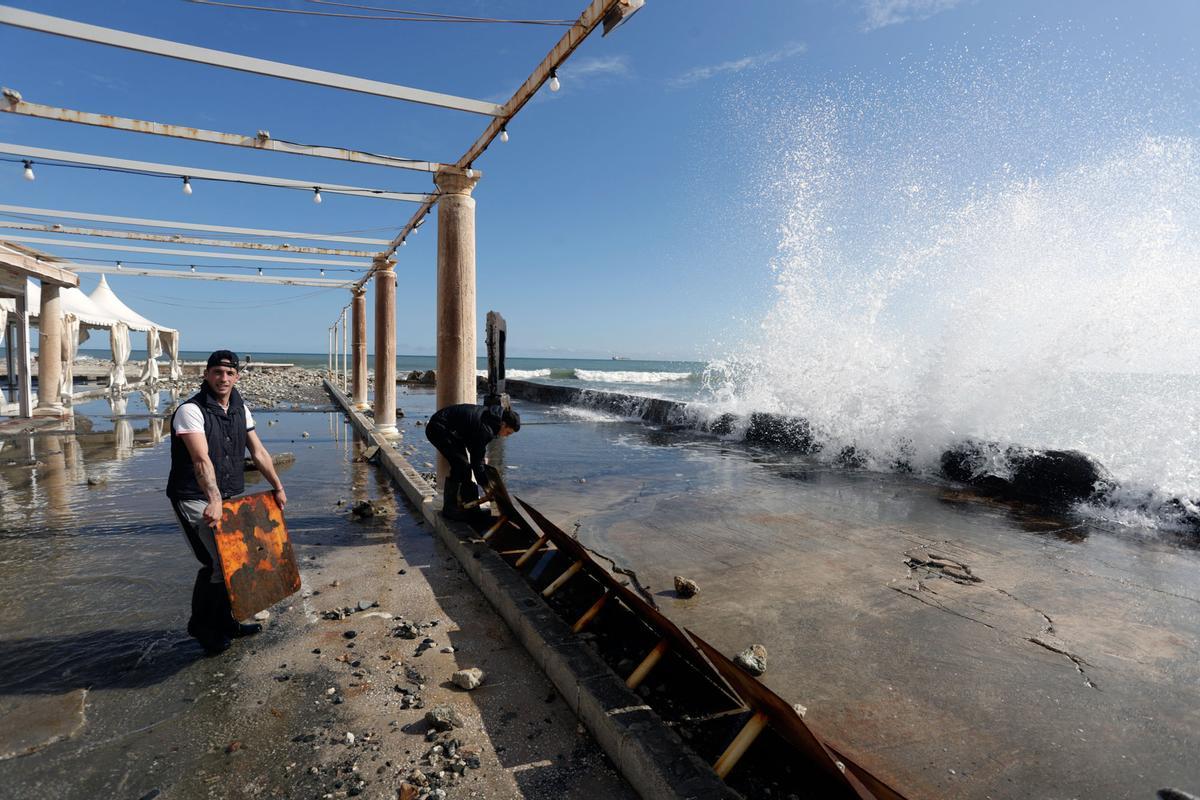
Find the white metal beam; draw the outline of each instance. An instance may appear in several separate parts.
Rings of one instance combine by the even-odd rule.
[[[0,23],[16,27],[187,61],[306,83],[474,113],[496,116],[502,108],[496,104],[408,87],[230,53],[87,24],[0,5]]]
[[[41,224],[17,222],[0,219],[0,229],[18,230],[67,235],[194,245],[277,252],[278,251],[304,254],[349,256],[363,258],[372,258],[377,254],[367,251],[338,249],[257,242],[241,242],[228,240],[186,237],[178,235],[158,234],[145,232],[71,227],[58,224]]]
[[[280,188],[290,188],[312,190],[318,187],[322,193],[330,193],[361,197],[420,203],[427,199],[427,194],[403,193],[368,188],[325,183],[320,181],[307,181],[213,170],[198,167],[171,165],[40,148],[0,142],[0,152],[31,159],[46,159],[68,163],[135,171],[160,175],[252,184]]]
[[[124,267],[119,270],[114,267],[71,264],[73,272],[84,273],[110,274],[212,281],[219,282],[235,282],[330,288],[352,288],[354,279],[339,279],[294,277],[282,277],[213,273],[195,273],[172,270],[147,269],[139,267]]]
[[[124,131],[152,134],[174,138],[276,152],[434,173],[446,165],[437,162],[409,159],[334,147],[296,144],[261,135],[249,136],[113,116],[36,104],[17,99],[20,95],[5,89],[5,102],[0,102],[0,111],[37,118],[82,124]]]
[[[280,231],[204,224],[118,216],[0,204],[0,213],[20,214],[153,227],[281,238],[322,241],[331,241],[370,245],[387,245],[389,240],[304,232]]]
[[[82,242],[19,236],[4,237],[9,241],[76,248],[120,251],[125,252],[148,253],[204,258],[273,262],[320,266],[346,266],[366,268],[363,263],[356,261],[324,259],[290,258],[283,256],[265,256],[207,251],[199,251],[112,244],[92,242]]]

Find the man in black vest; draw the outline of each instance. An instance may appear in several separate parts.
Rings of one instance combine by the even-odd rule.
[[[239,375],[238,355],[228,350],[217,350],[209,356],[200,391],[180,405],[173,415],[171,437],[171,466],[166,493],[194,553],[202,565],[193,587],[191,615],[187,628],[211,656],[229,648],[231,639],[260,632],[261,624],[241,624],[233,618],[213,532],[223,513],[222,502],[244,492],[244,455],[248,449],[255,466],[273,488],[280,507],[286,505],[286,495],[271,458],[256,433],[252,415],[235,388]]]
[[[450,470],[443,492],[443,515],[450,520],[466,520],[471,516],[463,507],[463,503],[477,498],[477,489],[471,478],[473,472],[479,486],[486,486],[486,476],[483,469],[487,444],[497,436],[505,437],[520,430],[520,418],[516,411],[471,404],[461,404],[442,408],[431,417],[426,426],[426,437],[448,461]]]

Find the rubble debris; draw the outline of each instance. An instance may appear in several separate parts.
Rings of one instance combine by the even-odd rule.
[[[764,645],[755,644],[746,648],[733,659],[737,665],[752,675],[759,676],[765,673],[766,669],[767,651]]]
[[[675,592],[679,597],[688,598],[695,596],[699,591],[699,587],[696,581],[677,575],[673,577]]]
[[[455,671],[452,676],[452,681],[463,690],[471,691],[481,685],[485,678],[485,674],[480,668],[469,668]]]

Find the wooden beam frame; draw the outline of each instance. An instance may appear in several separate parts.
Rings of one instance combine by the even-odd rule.
[[[200,142],[213,143],[287,154],[316,157],[356,163],[427,172],[435,172],[447,166],[443,163],[376,154],[336,147],[294,144],[262,135],[249,136],[153,122],[61,108],[26,102],[15,91],[5,88],[4,93],[5,102],[0,102],[0,111],[36,118],[81,124],[117,130],[142,133]]]
[[[167,278],[221,282],[234,282],[327,288],[353,288],[353,279],[308,278],[304,277],[279,277],[206,272],[202,273],[193,273],[185,271],[153,269],[125,266],[119,269],[115,267],[71,264],[71,269],[78,273],[86,273]]]
[[[388,240],[319,233],[269,230],[239,227],[213,225],[176,221],[171,221],[69,211],[0,204],[0,212],[81,220],[174,229],[291,239],[340,242],[370,245],[387,245]]]
[[[305,83],[473,113],[494,116],[500,113],[501,107],[492,103],[314,69],[165,40],[92,25],[6,6],[0,6],[0,24],[186,61]]]
[[[124,170],[181,178],[186,177],[190,178],[251,184],[277,188],[312,190],[319,188],[321,192],[368,198],[421,203],[429,198],[428,194],[405,193],[353,186],[326,183],[319,181],[299,180],[207,169],[199,167],[165,164],[32,147],[0,142],[0,152],[34,160],[39,159]]]
[[[322,266],[347,266],[367,269],[367,265],[355,261],[328,259],[291,258],[283,256],[265,256],[207,251],[181,250],[170,248],[162,248],[89,242],[68,241],[33,237],[18,236],[5,238],[9,241],[86,249],[110,250],[114,251],[159,254],[188,257],[272,262]]]
[[[58,224],[42,224],[7,221],[0,218],[0,229],[18,230],[68,235],[194,245],[265,251],[276,251],[320,255],[338,255],[372,259],[376,254],[369,251],[338,249],[257,242],[241,242],[229,240],[184,237],[180,235],[157,234],[139,231],[128,231],[71,227]]]
[[[35,256],[16,248],[8,246],[5,241],[0,241],[0,268],[12,273],[62,287],[78,287],[78,277],[68,270],[53,265],[45,260],[40,260]]]

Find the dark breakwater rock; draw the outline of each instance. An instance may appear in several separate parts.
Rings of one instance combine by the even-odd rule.
[[[1109,493],[1115,486],[1115,482],[1104,467],[1086,455],[1077,451],[1059,450],[1042,451],[1016,446],[1005,446],[992,442],[968,441],[942,453],[941,470],[944,477],[968,484],[981,491],[1048,505],[1066,505],[1100,497]]]
[[[1102,500],[1117,487],[1107,469],[1083,453],[1065,450],[1044,450],[969,440],[942,453],[940,463],[942,475],[990,495],[1049,506],[1063,506],[1087,500]],[[807,419],[757,411],[744,418],[728,413],[711,420],[690,412],[686,403],[509,379],[507,388],[512,397],[543,404],[575,405],[636,418],[657,425],[694,428],[720,436],[731,436],[742,430],[744,442],[811,454],[823,449]],[[838,453],[838,462],[853,467],[866,463],[866,453],[849,445]],[[895,468],[904,472],[912,468],[907,463],[896,463]]]

